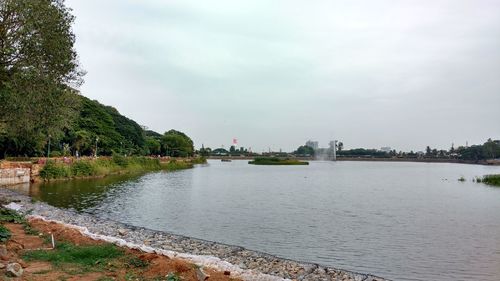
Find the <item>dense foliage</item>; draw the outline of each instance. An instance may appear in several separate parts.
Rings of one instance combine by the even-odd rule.
[[[161,155],[176,157],[182,157],[193,156],[194,152],[194,147],[193,142],[188,136],[181,132],[174,130],[170,130],[163,135],[159,140],[161,145]]]
[[[171,130],[162,135],[150,130],[145,131],[141,126],[134,121],[122,115],[114,107],[102,105],[98,102],[76,94],[72,94],[80,105],[79,109],[74,109],[76,117],[71,123],[66,126],[59,137],[51,136],[50,156],[67,156],[71,155],[92,156],[97,152],[98,155],[112,155],[117,153],[123,155],[154,155],[182,157],[193,155],[193,142],[187,135],[179,131]],[[9,144],[17,139],[5,137],[0,137],[0,159],[6,155],[17,156],[45,156],[48,151],[48,143],[42,142],[41,146],[33,150],[16,149]],[[24,137],[19,136],[20,139],[29,139],[28,135]]]
[[[79,155],[90,155],[95,154],[96,145],[99,155],[110,155],[114,152],[124,154],[146,154],[145,147],[146,140],[142,127],[132,120],[122,115],[114,108],[109,106],[105,106],[96,101],[91,100],[80,95],[81,107],[78,118],[66,132],[65,136],[60,142],[69,144],[72,152],[79,151]]]
[[[295,155],[302,156],[313,156],[315,155],[315,151],[312,147],[305,145],[303,146],[298,147],[298,148],[294,153]]]
[[[457,148],[456,152],[459,156],[460,159],[469,160],[480,160],[493,159],[500,158],[500,141],[495,141],[488,139],[489,140],[482,145],[475,145],[468,147],[461,147]]]
[[[34,155],[39,154],[50,136],[58,138],[62,136],[64,128],[70,124],[74,117],[78,103],[70,86],[77,86],[81,84],[83,73],[78,69],[77,55],[73,47],[75,39],[71,29],[74,18],[61,0],[28,1],[2,0],[0,4],[0,148],[4,153],[26,155]]]

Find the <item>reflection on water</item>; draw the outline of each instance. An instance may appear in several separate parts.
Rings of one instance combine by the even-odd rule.
[[[83,181],[59,182],[33,186],[29,193],[33,196],[56,206],[72,208],[126,223],[245,247],[293,259],[314,262],[355,271],[371,273],[396,280],[500,280],[500,189],[471,182],[472,177],[500,172],[500,167],[435,163],[324,162],[314,161],[308,166],[254,166],[242,161],[225,162],[210,161],[209,166],[169,173],[152,173],[131,179],[125,176]],[[462,176],[468,180],[462,183],[456,179]]]
[[[56,207],[71,208],[79,211],[83,211],[93,207],[100,203],[107,195],[110,190],[119,189],[127,182],[132,183],[141,176],[136,175],[132,176],[128,175],[115,175],[106,177],[94,179],[85,179],[62,181],[56,181],[37,183],[31,185],[31,187],[27,186],[21,186],[16,188],[26,194],[28,194],[32,197],[38,199]]]

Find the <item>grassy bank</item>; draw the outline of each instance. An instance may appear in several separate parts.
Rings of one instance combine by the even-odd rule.
[[[192,168],[196,164],[203,163],[207,161],[203,158],[176,160],[175,159],[163,162],[156,158],[140,157],[125,157],[116,155],[110,158],[88,159],[81,159],[68,163],[57,162],[52,160],[47,162],[40,172],[40,177],[44,180],[72,178],[97,177],[115,174],[136,173],[164,170],[176,170]]]
[[[500,174],[496,175],[487,175],[483,177],[480,181],[486,184],[494,186],[500,186]]]
[[[269,157],[259,157],[261,158],[256,158],[252,161],[247,162],[250,164],[257,165],[308,165],[309,163],[304,161],[300,161],[295,159],[290,159],[288,158],[284,159]]]

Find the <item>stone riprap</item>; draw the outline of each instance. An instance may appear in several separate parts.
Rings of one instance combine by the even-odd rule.
[[[14,201],[20,208],[18,212],[31,216],[40,218],[49,221],[56,221],[78,229],[86,236],[111,242],[122,246],[126,246],[173,257],[183,258],[204,266],[208,266],[218,270],[230,270],[234,275],[246,280],[329,280],[381,281],[386,279],[370,275],[346,271],[316,264],[300,262],[281,258],[271,255],[235,246],[181,236],[161,231],[156,231],[140,227],[136,227],[113,221],[100,219],[88,214],[78,213],[72,210],[57,208],[42,202],[33,202],[30,197],[7,189],[0,188],[0,198],[2,205]]]

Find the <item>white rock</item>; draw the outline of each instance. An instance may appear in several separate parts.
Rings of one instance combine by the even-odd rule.
[[[18,263],[11,263],[7,265],[6,269],[6,273],[8,276],[17,277],[21,277],[23,273],[23,269],[21,265]]]

